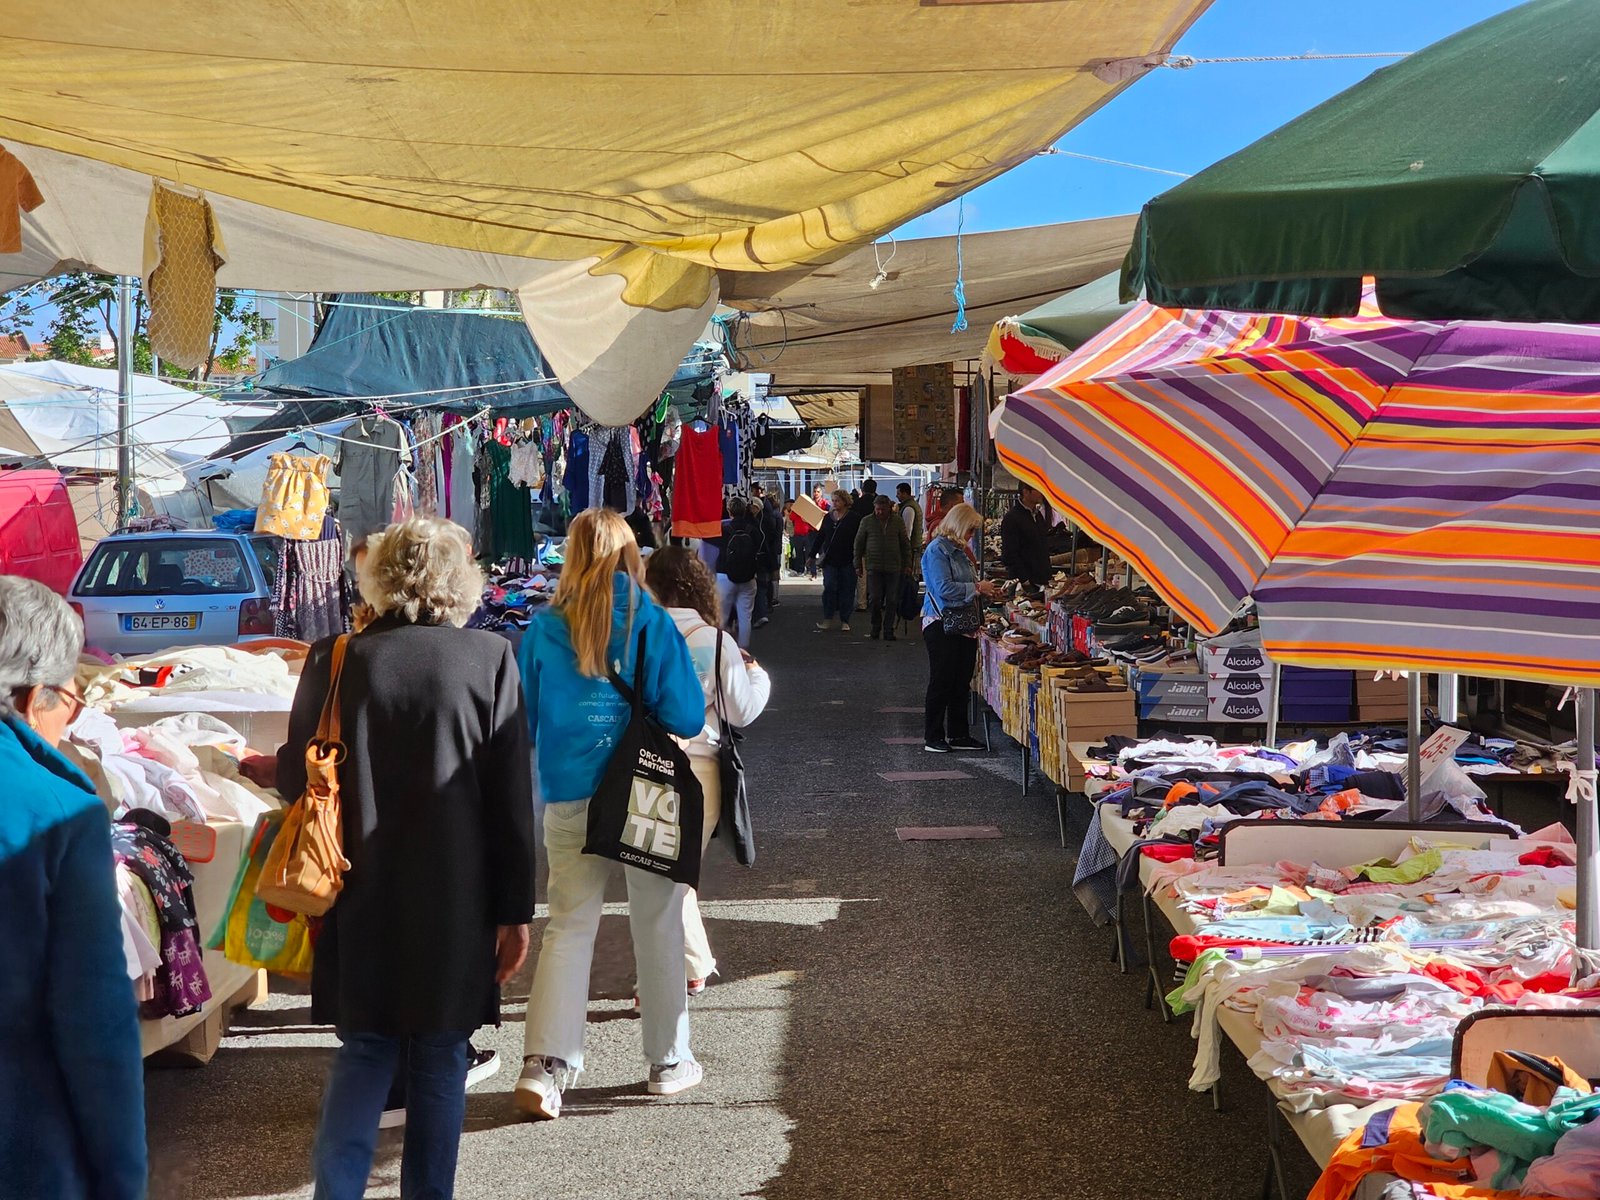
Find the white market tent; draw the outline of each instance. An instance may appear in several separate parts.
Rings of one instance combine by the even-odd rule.
[[[772,373],[774,394],[789,394],[810,421],[796,389],[820,391],[889,383],[893,367],[980,358],[995,321],[1076,289],[1120,265],[1128,250],[1137,218],[1129,215],[966,235],[880,242],[815,270],[732,278],[724,289],[723,302],[747,314],[724,323],[744,369]],[[966,329],[954,331],[958,309],[952,290],[959,277],[964,288]],[[818,423],[837,424],[824,414]]]
[[[197,0],[86,0],[37,10],[0,42],[0,143],[30,170],[46,202],[24,217],[22,252],[0,255],[0,286],[11,288],[73,268],[143,275],[146,214],[157,178],[208,197],[225,247],[221,286],[301,292],[496,287],[516,290],[529,328],[571,396],[595,420],[627,422],[653,401],[725,292],[759,298],[764,276],[828,262],[998,175],[1044,149],[1162,59],[1210,0],[1048,0],[1027,4],[977,4],[932,0],[768,0],[754,34],[744,0],[600,0],[580,6],[458,0],[446,19],[419,26],[411,0],[301,6],[250,0],[220,6]]]
[[[61,472],[114,478],[118,460],[118,371],[53,361],[0,365],[0,460],[41,460]],[[131,377],[130,438],[142,507],[191,522],[204,516],[203,492],[191,481],[191,474],[235,435],[227,422],[268,416],[275,407],[227,403],[211,395],[181,388],[150,376],[135,374]],[[108,515],[116,508],[108,486],[106,503]]]

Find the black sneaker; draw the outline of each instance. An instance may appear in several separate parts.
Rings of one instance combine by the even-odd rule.
[[[952,747],[948,742],[942,740],[935,742],[925,742],[925,752],[942,754],[951,752]]]
[[[952,751],[963,752],[986,751],[987,747],[981,742],[969,737],[962,739],[953,739],[947,743],[948,749]]]

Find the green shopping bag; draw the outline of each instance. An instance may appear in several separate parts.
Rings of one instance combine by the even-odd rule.
[[[285,810],[277,809],[259,816],[236,877],[224,919],[210,941],[210,948],[221,950],[228,960],[241,965],[303,979],[310,977],[313,955],[313,941],[307,917],[267,906],[256,895],[256,883],[272,845],[284,823]]]

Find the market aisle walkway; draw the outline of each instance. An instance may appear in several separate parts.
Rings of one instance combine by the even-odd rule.
[[[647,1101],[631,996],[631,952],[623,916],[604,920],[591,1002],[590,1070],[554,1125],[527,1125],[513,1118],[508,1096],[520,1058],[526,974],[506,992],[504,1028],[478,1038],[500,1049],[505,1069],[471,1094],[457,1190],[460,1198],[728,1198],[1070,1197],[1076,1200],[1227,1200],[1259,1194],[1266,1095],[1234,1055],[1225,1055],[1227,1112],[1184,1090],[1192,1048],[1185,1022],[1166,1026],[1142,1007],[1142,977],[1118,975],[1107,959],[1110,935],[1091,926],[1070,891],[1071,856],[1060,849],[1048,784],[1022,799],[1015,746],[990,757],[927,756],[920,747],[920,714],[879,709],[919,706],[925,660],[919,641],[877,644],[855,634],[813,634],[816,598],[786,584],[785,601],[753,647],[774,676],[774,702],[747,740],[762,861],[746,872],[714,850],[704,889],[707,922],[724,974],[693,1006],[695,1045],[707,1068],[707,1084],[671,1101]],[[156,1200],[309,1196],[307,1161],[330,1034],[309,1025],[306,998],[279,992],[266,1008],[246,1013],[207,1069],[151,1072],[149,1089]],[[1002,839],[898,843],[896,826],[999,825]],[[385,1134],[372,1195],[397,1196],[399,1136]],[[881,773],[957,769],[969,778],[886,783]]]

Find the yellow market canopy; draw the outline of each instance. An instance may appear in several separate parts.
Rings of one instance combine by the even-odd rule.
[[[749,314],[730,325],[744,369],[771,372],[777,393],[784,386],[887,383],[893,367],[980,358],[994,322],[1104,275],[1122,262],[1131,240],[1136,217],[1118,216],[1069,223],[966,235],[960,241],[968,329],[952,333],[957,308],[951,291],[958,275],[955,236],[877,243],[820,268],[777,275],[729,277],[723,288],[723,302]]]
[[[10,284],[73,266],[142,274],[142,230],[153,178],[206,194],[226,245],[223,285],[308,291],[491,285],[517,289],[531,330],[573,397],[596,419],[613,420],[653,399],[735,273],[768,273],[828,261],[1007,170],[1055,141],[1171,48],[1209,0],[1054,0],[1025,4],[924,0],[673,0],[649,6],[622,0],[574,4],[461,0],[432,14],[407,0],[330,0],[326,3],[86,0],[35,10],[0,38],[0,141],[31,169],[47,202],[25,218],[23,254],[0,256]]]

